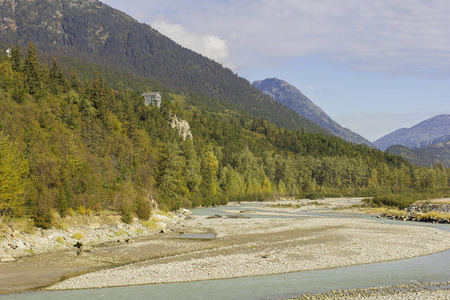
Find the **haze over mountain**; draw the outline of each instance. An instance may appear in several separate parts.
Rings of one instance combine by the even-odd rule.
[[[47,56],[48,62],[54,55],[63,64],[70,66],[95,64],[99,68],[106,66],[112,68],[111,73],[119,74],[129,72],[152,80],[177,91],[185,93],[199,92],[214,98],[227,102],[232,109],[247,113],[254,117],[261,117],[277,125],[291,129],[303,129],[308,132],[330,134],[325,130],[301,117],[292,110],[263,94],[248,82],[220,64],[192,51],[182,47],[149,26],[138,22],[129,16],[96,0],[35,0],[25,1],[3,0],[0,4],[0,46],[5,50],[12,45],[18,45],[24,50],[32,41],[43,57]]]
[[[268,79],[253,82],[253,85],[259,89],[264,93],[272,97],[286,106],[291,108],[303,117],[328,130],[337,136],[338,136],[347,141],[358,144],[365,144],[371,147],[375,147],[370,141],[346,128],[344,128],[332,119],[319,107],[315,104],[298,89],[285,81],[275,78],[266,78]]]
[[[426,146],[444,142],[450,139],[450,115],[446,114],[442,114],[424,121],[410,128],[401,128],[375,141],[374,144],[381,149],[385,150],[391,146],[396,145],[401,145],[406,146],[412,149],[421,148]]]

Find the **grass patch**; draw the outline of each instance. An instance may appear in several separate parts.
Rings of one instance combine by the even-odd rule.
[[[141,221],[141,224],[151,229],[157,229],[158,227],[157,223],[155,221],[151,220],[147,220],[145,221]]]
[[[79,232],[75,232],[77,233],[74,233],[72,237],[75,239],[80,240],[83,238],[83,234]]]
[[[65,241],[63,237],[60,236],[56,238],[56,241],[61,244],[65,244]]]
[[[31,249],[25,249],[25,251],[31,254],[35,254],[35,251],[34,250],[30,248]]]
[[[437,212],[427,212],[429,213],[420,214],[416,215],[416,218],[420,220],[442,219],[449,220],[450,220],[450,214],[443,213]]]
[[[305,204],[301,204],[285,203],[271,204],[266,206],[266,207],[279,208],[289,208],[296,209],[307,206],[314,205],[319,206],[324,204],[317,201],[313,201]]]
[[[278,208],[292,208],[294,209],[299,208],[304,206],[306,205],[299,204],[295,204],[295,205],[291,203],[287,203],[289,204],[273,204],[267,205],[267,207]]]

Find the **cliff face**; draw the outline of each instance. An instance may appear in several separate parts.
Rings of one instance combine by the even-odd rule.
[[[184,141],[185,140],[188,138],[192,140],[193,138],[190,128],[190,127],[189,123],[185,120],[181,119],[178,119],[176,115],[172,118],[171,126],[179,133],[180,137],[182,137]]]

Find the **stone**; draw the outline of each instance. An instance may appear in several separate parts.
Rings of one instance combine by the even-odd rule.
[[[17,260],[14,257],[10,256],[4,256],[0,257],[0,262],[12,262]]]
[[[92,229],[99,229],[101,227],[99,223],[97,222],[91,224],[88,226]]]

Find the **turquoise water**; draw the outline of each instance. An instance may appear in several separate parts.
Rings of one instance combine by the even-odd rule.
[[[361,288],[377,286],[387,286],[397,284],[409,284],[446,281],[450,281],[450,250],[439,253],[415,258],[379,263],[322,270],[309,271],[277,275],[182,283],[150,285],[89,290],[82,290],[55,292],[37,292],[0,296],[0,300],[13,299],[31,299],[44,300],[63,299],[68,300],[77,299],[206,299],[228,300],[235,299],[280,299],[305,293],[322,292],[338,289],[344,289]],[[236,207],[223,207],[194,210],[195,215],[204,215],[225,214],[223,209],[239,212],[245,210],[257,211],[260,204],[243,204]],[[450,225],[436,225],[421,223],[416,223],[417,226],[432,226],[444,230],[450,231]],[[310,211],[298,214],[293,214],[289,217],[305,218],[311,213],[318,214]],[[380,222],[396,223],[394,221],[380,220]],[[248,216],[257,217],[250,212]],[[357,218],[367,218],[365,215]],[[414,224],[408,221],[407,225]]]

